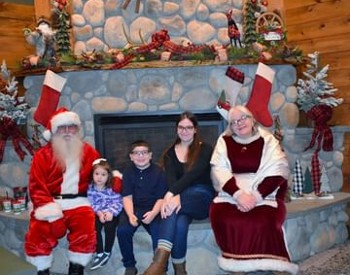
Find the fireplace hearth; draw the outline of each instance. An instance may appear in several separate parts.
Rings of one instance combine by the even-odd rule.
[[[161,114],[148,114],[147,115],[139,114],[94,114],[95,140],[95,146],[100,152],[111,164],[113,169],[117,169],[122,171],[129,162],[128,151],[131,143],[141,139],[150,143],[152,149],[154,162],[158,162],[162,152],[175,140],[176,134],[175,123],[180,113],[172,114],[167,113]],[[226,123],[218,113],[195,113],[199,123],[199,133],[203,141],[210,143],[214,146],[217,139],[224,129]]]

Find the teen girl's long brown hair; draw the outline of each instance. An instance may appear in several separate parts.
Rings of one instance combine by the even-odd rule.
[[[198,126],[198,121],[196,117],[192,112],[186,111],[179,116],[179,117],[176,122],[176,127],[177,129],[178,125],[182,120],[187,119],[191,121],[193,125],[196,130],[196,133],[194,133],[194,137],[192,143],[190,144],[187,156],[187,160],[185,164],[185,168],[187,171],[191,169],[198,158],[202,142],[199,135]],[[166,154],[169,149],[170,148],[182,142],[178,135],[174,143],[166,149],[163,153],[160,161],[160,165],[164,168],[164,159],[166,158]]]

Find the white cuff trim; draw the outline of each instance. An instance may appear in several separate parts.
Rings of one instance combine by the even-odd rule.
[[[54,202],[51,202],[37,208],[34,213],[35,217],[37,220],[48,221],[53,221],[63,217],[62,209],[60,205]]]
[[[241,190],[236,191],[233,195],[233,199],[237,201],[237,199],[244,191],[240,189]]]
[[[92,257],[93,253],[84,253],[74,252],[69,250],[68,253],[68,257],[70,262],[74,263],[79,264],[85,267],[90,261]]]
[[[285,271],[289,272],[294,275],[298,274],[299,267],[296,264],[286,261],[274,259],[260,259],[240,260],[230,259],[219,256],[218,259],[218,264],[220,268],[226,271],[235,272],[242,272],[265,271]]]
[[[33,265],[36,266],[37,270],[40,271],[50,268],[52,264],[53,258],[53,254],[51,254],[47,256],[30,256],[26,255],[26,260]]]
[[[66,79],[51,71],[52,70],[47,70],[44,81],[44,85],[45,85],[49,87],[60,93],[62,90],[66,82]]]
[[[256,200],[256,204],[262,203],[263,199],[261,195],[258,191],[253,191],[252,194],[255,198]]]

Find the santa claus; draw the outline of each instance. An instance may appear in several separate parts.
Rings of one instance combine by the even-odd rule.
[[[33,208],[30,218],[29,228],[25,238],[25,251],[28,261],[36,266],[39,274],[44,275],[48,274],[53,258],[53,249],[58,245],[58,240],[67,234],[69,266],[69,275],[83,275],[85,266],[87,265],[95,251],[96,242],[94,220],[94,213],[87,199],[87,191],[90,180],[93,161],[101,156],[91,145],[82,141],[80,133],[81,122],[79,116],[74,112],[69,111],[65,108],[59,108],[49,120],[44,136],[49,142],[35,153],[31,164],[29,180],[29,193]]]

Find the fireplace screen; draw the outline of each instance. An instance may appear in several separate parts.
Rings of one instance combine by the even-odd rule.
[[[130,160],[128,155],[128,151],[131,143],[137,140],[142,139],[148,142],[151,146],[153,154],[153,161],[158,162],[162,152],[174,142],[176,135],[175,123],[178,118],[179,114],[161,114],[145,115],[125,114],[121,115],[109,114],[94,114],[95,140],[95,144],[101,155],[111,163],[113,169],[123,170]],[[219,135],[224,129],[225,123],[221,116],[217,113],[195,113],[199,123],[199,133],[202,139],[214,146]]]

